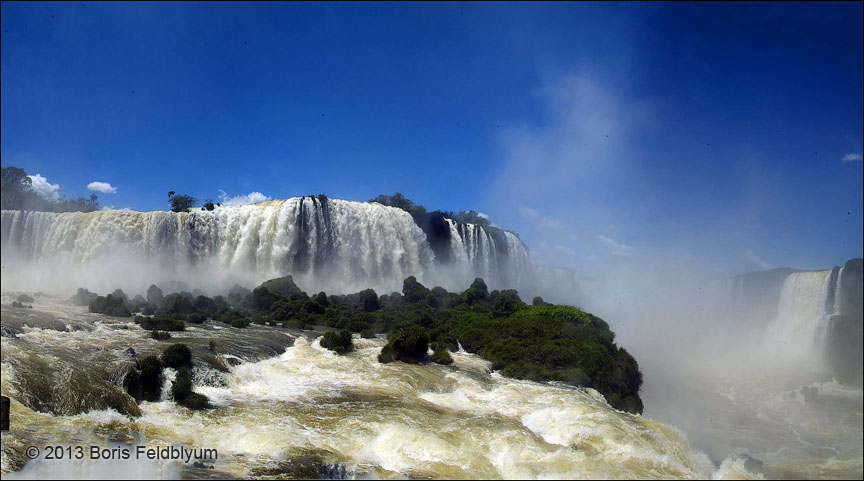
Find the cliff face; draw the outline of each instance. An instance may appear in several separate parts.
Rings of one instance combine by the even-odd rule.
[[[862,365],[864,365],[864,327],[864,309],[862,309],[862,298],[864,298],[864,276],[862,276],[862,258],[849,260],[839,271],[837,275],[835,312],[828,318],[827,347],[827,356],[829,367],[839,381],[858,386],[862,386]]]
[[[732,306],[736,322],[764,326],[763,334],[767,341],[773,340],[800,357],[811,358],[816,362],[825,362],[829,373],[845,384],[862,385],[862,335],[862,296],[862,259],[856,258],[829,270],[813,271],[785,268],[743,274],[732,279]]]
[[[732,295],[733,311],[738,322],[747,323],[765,323],[775,318],[778,312],[778,303],[784,283],[790,274],[802,271],[800,269],[786,268],[778,268],[773,270],[751,272],[734,277],[732,281]]]

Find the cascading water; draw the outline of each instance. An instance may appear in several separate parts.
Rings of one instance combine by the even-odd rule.
[[[266,279],[290,274],[307,289],[341,293],[353,292],[370,287],[381,293],[401,290],[402,279],[412,275],[427,285],[440,285],[453,290],[462,290],[476,277],[483,277],[491,288],[512,288],[533,290],[534,267],[524,243],[512,232],[449,220],[450,246],[446,261],[438,261],[425,235],[407,212],[375,203],[354,202],[310,196],[243,206],[219,207],[212,211],[196,210],[188,213],[115,211],[101,211],[90,213],[57,213],[2,210],[2,244],[5,278],[26,288],[28,278],[42,289],[52,282],[67,281],[65,288],[84,286],[108,291],[121,286],[134,292],[160,280],[182,280],[206,289],[223,290],[237,282],[252,286]],[[104,285],[93,285],[94,279],[100,279]],[[5,269],[16,272],[14,278]]]
[[[769,348],[780,354],[783,359],[803,361],[819,359],[823,353],[824,343],[825,318],[833,313],[834,300],[832,279],[836,281],[836,276],[832,276],[832,269],[822,271],[791,273],[784,282],[779,301],[775,319],[766,327],[765,338]]]

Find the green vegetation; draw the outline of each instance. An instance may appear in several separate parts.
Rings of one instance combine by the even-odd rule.
[[[198,200],[196,198],[186,195],[177,195],[172,190],[169,194],[169,201],[172,211],[178,213],[183,212],[187,212],[198,204]]]
[[[419,326],[411,326],[402,330],[395,335],[382,350],[378,358],[380,362],[385,363],[396,361],[400,361],[408,363],[418,363],[424,360],[427,354],[429,342],[429,336],[426,328]]]
[[[164,331],[181,331],[185,330],[185,321],[166,318],[152,317],[147,317],[138,315],[134,318],[135,323],[140,325],[143,329],[157,331],[155,330]]]
[[[24,303],[31,303],[35,302],[34,298],[30,296],[25,294],[22,294],[17,296],[16,300],[19,302]]]
[[[632,412],[642,412],[642,403],[638,394],[642,381],[637,363],[629,353],[615,344],[614,335],[604,321],[575,307],[552,305],[537,297],[527,306],[514,289],[489,291],[483,279],[478,278],[463,292],[448,292],[440,287],[426,288],[413,277],[404,279],[402,291],[379,296],[371,289],[348,295],[331,295],[321,292],[310,297],[298,287],[290,276],[266,281],[252,290],[234,286],[226,298],[192,294],[184,292],[165,295],[160,305],[144,304],[141,310],[155,309],[154,317],[136,316],[134,321],[146,329],[160,331],[184,330],[186,322],[223,322],[242,329],[251,323],[275,325],[298,329],[316,325],[332,328],[321,341],[321,346],[343,355],[352,351],[351,333],[359,333],[364,339],[386,333],[388,342],[379,355],[380,362],[395,362],[452,364],[450,352],[458,351],[459,346],[490,361],[494,369],[509,377],[539,381],[555,381],[593,388],[603,394],[612,406]],[[190,367],[191,356],[172,346],[165,354],[165,365]],[[148,290],[148,299],[158,299],[157,288]]]
[[[80,197],[74,200],[67,200],[64,195],[55,201],[48,200],[35,193],[32,189],[32,181],[25,170],[15,167],[3,167],[0,173],[0,207],[4,210],[22,210],[56,212],[91,212],[99,209],[96,194],[91,194],[88,198]]]
[[[183,367],[192,367],[192,354],[190,349],[184,344],[171,344],[163,353],[162,358],[162,362],[168,367],[179,369]]]
[[[171,338],[171,337],[170,333],[163,331],[153,330],[150,337],[155,340],[166,340]]]
[[[353,351],[352,335],[350,331],[344,329],[339,332],[332,331],[326,332],[319,344],[323,347],[329,349],[339,354],[345,354]]]
[[[99,296],[97,297],[89,303],[88,308],[89,312],[100,313],[112,316],[121,317],[131,317],[132,314],[123,297],[108,294],[106,297]]]
[[[148,356],[136,362],[135,365],[129,368],[123,382],[124,386],[129,394],[138,401],[158,401],[160,396],[163,364],[157,356]]]

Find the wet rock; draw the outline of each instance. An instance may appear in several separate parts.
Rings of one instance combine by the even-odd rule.
[[[74,304],[81,306],[86,306],[98,297],[98,294],[89,291],[89,290],[82,288],[78,288],[76,293],[71,299]]]
[[[0,328],[0,336],[12,339],[16,339],[17,337],[18,331],[15,330],[4,326]]]
[[[819,402],[819,393],[817,387],[801,387],[801,393],[803,397],[806,404],[815,404]]]
[[[344,465],[337,463],[325,463],[327,462],[321,464],[319,479],[326,480],[338,480],[349,479],[349,473]]]
[[[123,354],[128,357],[132,358],[136,358],[139,356],[138,355],[132,347],[129,347],[123,351]]]
[[[279,463],[273,467],[255,468],[249,471],[250,477],[257,478],[292,479],[320,479],[323,464],[321,458],[317,456],[299,456]]]
[[[35,302],[34,298],[29,296],[25,294],[20,294],[22,295],[17,296],[16,300],[19,302],[24,303],[29,303],[31,304]]]
[[[163,291],[155,285],[151,285],[148,289],[147,294],[147,302],[152,305],[157,306],[161,305],[164,298]]]
[[[228,355],[224,355],[226,356],[221,356],[221,358],[224,362],[226,364],[233,367],[242,364],[243,361],[237,357]]]
[[[753,457],[746,454],[741,453],[733,456],[734,460],[743,460],[743,467],[748,471],[755,473],[759,473],[763,472],[764,465],[763,461]]]
[[[214,469],[214,465],[208,465],[200,461],[196,461],[192,464],[194,468],[205,469]]]
[[[30,353],[26,353],[12,363],[17,375],[10,381],[18,393],[15,399],[25,406],[36,411],[62,416],[75,415],[90,411],[112,409],[123,415],[136,417],[141,415],[140,409],[132,398],[110,381],[110,374],[100,366],[88,366],[84,368],[76,368],[64,361],[62,367],[56,365],[56,360],[48,361]]]

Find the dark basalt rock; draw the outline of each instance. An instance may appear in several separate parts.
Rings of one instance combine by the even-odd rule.
[[[157,306],[161,305],[163,301],[164,296],[162,290],[155,285],[151,285],[147,291],[147,302],[152,305]]]
[[[98,294],[91,292],[86,289],[82,288],[78,288],[76,293],[71,299],[74,304],[81,306],[87,306],[94,300],[98,297]]]
[[[17,337],[18,331],[15,330],[4,326],[0,328],[0,336],[5,337],[11,339],[17,339]]]
[[[263,468],[255,468],[250,471],[250,477],[257,478],[264,477],[278,479],[333,479],[331,478],[321,478],[323,462],[319,456],[297,456],[286,461],[280,462],[275,466]]]

